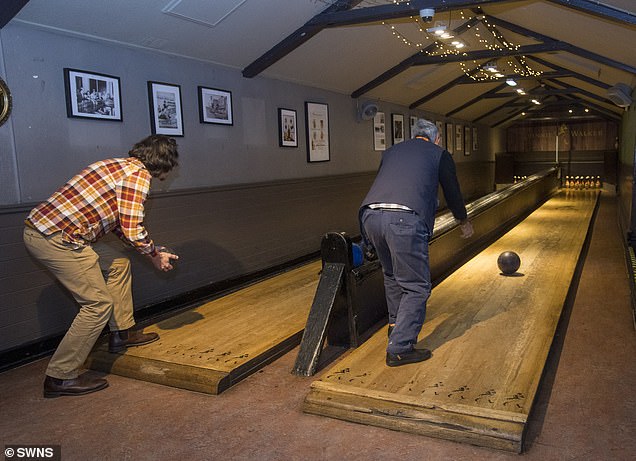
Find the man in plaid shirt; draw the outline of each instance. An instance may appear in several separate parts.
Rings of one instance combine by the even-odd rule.
[[[109,351],[114,353],[124,351],[127,347],[143,345],[160,339],[157,334],[131,329],[134,325],[130,263],[127,258],[109,258],[96,252],[91,245],[110,231],[151,260],[157,270],[166,271],[172,270],[171,260],[178,259],[177,255],[157,250],[144,226],[144,204],[149,191],[152,177],[163,179],[177,165],[178,153],[175,140],[162,135],[152,135],[134,145],[127,158],[113,158],[93,163],[72,178],[45,201],[34,208],[25,220],[24,241],[29,252],[50,270],[71,293],[80,306],[80,310],[49,363],[44,384],[44,396],[82,395],[108,387],[108,381],[80,373],[80,369],[107,322],[110,330]]]

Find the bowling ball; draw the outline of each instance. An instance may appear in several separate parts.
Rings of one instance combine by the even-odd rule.
[[[500,254],[497,260],[497,264],[501,272],[505,275],[511,275],[517,272],[521,264],[521,260],[518,254],[512,251],[505,251]]]
[[[362,247],[358,244],[354,243],[352,243],[353,265],[353,267],[357,267],[363,264],[364,258]]]

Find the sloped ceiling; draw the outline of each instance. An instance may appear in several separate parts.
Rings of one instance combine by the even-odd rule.
[[[607,90],[618,83],[636,87],[636,0],[425,0],[216,0],[212,1],[192,0],[4,0],[7,5],[0,26],[11,21],[92,39],[103,40],[179,55],[240,69],[246,78],[270,77],[340,92],[364,100],[382,100],[491,126],[504,126],[521,119],[600,118],[618,120],[623,109],[607,99]],[[479,67],[494,60],[505,74],[503,78],[487,79]],[[440,25],[455,33],[454,39],[440,39],[429,29]],[[419,14],[421,8],[434,8],[432,21],[424,23]],[[514,77],[518,84],[514,89],[504,83],[507,77]],[[449,44],[456,39],[466,44],[460,51]],[[515,90],[522,87],[527,95],[519,95]]]

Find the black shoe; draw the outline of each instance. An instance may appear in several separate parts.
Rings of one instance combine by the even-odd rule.
[[[386,365],[390,367],[394,367],[414,363],[421,362],[429,359],[432,355],[431,351],[427,349],[415,349],[415,348],[410,351],[405,353],[395,354],[387,353],[386,358]]]
[[[97,378],[91,378],[85,374],[73,379],[60,379],[46,376],[43,388],[43,396],[46,398],[52,398],[62,396],[72,396],[83,395],[98,391],[107,387],[108,387],[108,383],[105,379]]]
[[[147,344],[159,340],[159,335],[153,332],[149,333],[144,333],[140,331],[128,329],[129,330],[111,331],[109,339],[109,353],[115,353],[123,351],[128,347],[138,346]]]

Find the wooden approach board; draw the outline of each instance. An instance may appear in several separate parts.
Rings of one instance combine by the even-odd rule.
[[[432,349],[433,357],[425,362],[390,368],[385,363],[387,332],[384,328],[313,382],[304,403],[304,411],[355,422],[517,452],[522,451],[522,437],[555,332],[594,214],[599,193],[590,191],[561,191],[494,243],[464,265],[433,289],[427,308],[427,318],[419,338],[418,346]],[[501,276],[496,263],[498,255],[507,249],[517,252],[523,261],[516,276]]]
[[[161,340],[147,345],[131,348],[122,353],[112,354],[107,351],[107,344],[102,344],[89,356],[87,364],[89,368],[156,383],[212,394],[217,394],[299,344],[320,276],[321,262],[316,261],[257,283],[145,328],[144,332],[158,332]]]

